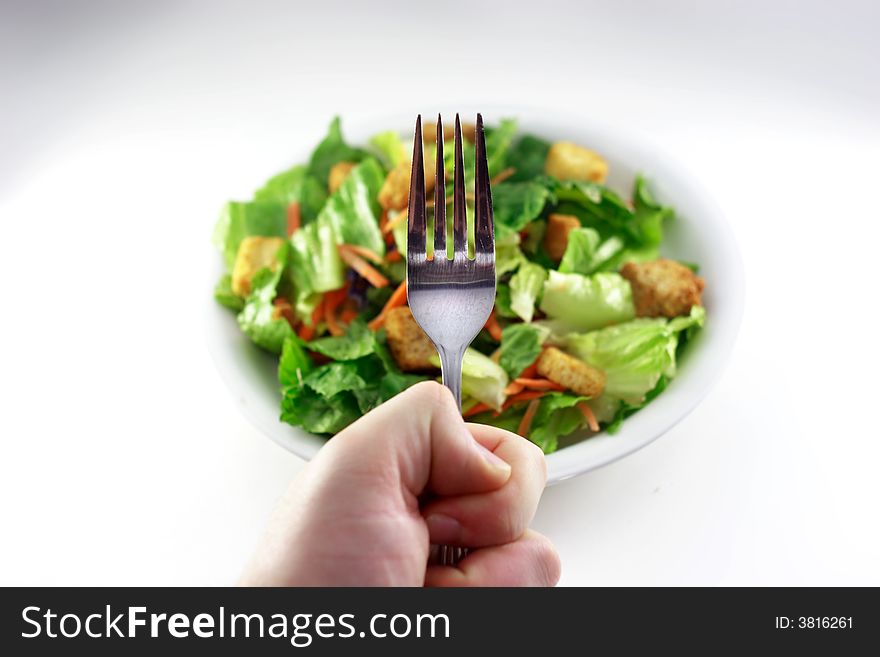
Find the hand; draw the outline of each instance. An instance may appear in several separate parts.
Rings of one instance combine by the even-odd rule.
[[[498,428],[464,422],[449,391],[433,381],[411,387],[346,428],[327,443],[299,475],[285,494],[253,559],[242,578],[241,585],[315,586],[491,586],[554,585],[560,576],[560,562],[547,538],[528,529],[546,480],[546,467],[542,451],[524,438]],[[428,565],[429,543],[469,547],[471,551],[456,567]]]

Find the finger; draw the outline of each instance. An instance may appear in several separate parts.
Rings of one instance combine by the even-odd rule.
[[[470,428],[462,419],[456,403],[449,390],[435,382],[423,382],[409,388],[361,418],[334,437],[319,453],[315,460],[318,466],[356,476],[366,481],[381,479],[398,481],[409,492],[416,496],[428,489],[440,495],[462,495],[482,493],[500,488],[511,476],[511,465],[475,440]],[[487,443],[495,444],[490,435]]]
[[[534,515],[546,481],[546,463],[543,453],[532,443],[515,434],[488,426],[472,424],[470,428],[476,440],[512,466],[512,475],[502,487],[479,495],[468,494],[438,499],[427,504],[422,511],[433,543],[472,547],[482,547],[509,543],[523,535]]]
[[[455,567],[430,565],[426,572],[425,585],[434,587],[473,586],[487,587],[526,586],[553,586],[558,582],[561,572],[561,563],[558,555],[550,540],[535,531],[529,530],[516,541],[503,545],[479,549],[470,553]]]

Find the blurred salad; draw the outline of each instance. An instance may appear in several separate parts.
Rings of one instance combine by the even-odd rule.
[[[682,348],[704,322],[703,283],[694,266],[659,257],[665,223],[673,219],[673,210],[654,201],[644,177],[636,177],[628,199],[604,185],[608,167],[603,157],[582,145],[519,133],[514,119],[485,130],[496,228],[497,297],[493,314],[465,356],[463,371],[463,414],[472,421],[500,426],[527,437],[549,454],[572,433],[616,432],[624,420],[660,394],[674,375]],[[406,306],[405,260],[411,148],[395,130],[378,134],[361,147],[346,143],[337,117],[308,160],[270,178],[249,201],[227,203],[213,237],[223,256],[227,272],[216,285],[215,299],[236,313],[241,331],[258,346],[280,356],[278,374],[282,391],[281,420],[311,432],[331,436],[365,413],[414,383],[439,376],[438,355]],[[434,134],[424,131],[427,191],[434,187]],[[465,166],[472,186],[473,148],[465,150]],[[473,141],[473,126],[465,126],[465,137]],[[451,175],[451,157],[444,175]]]

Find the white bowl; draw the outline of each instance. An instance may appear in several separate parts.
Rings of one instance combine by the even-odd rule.
[[[550,484],[605,465],[642,448],[677,424],[702,400],[722,370],[733,347],[742,314],[744,287],[742,265],[733,233],[715,204],[671,158],[648,147],[643,140],[636,140],[610,128],[592,125],[577,117],[550,115],[544,110],[517,109],[498,112],[483,110],[483,116],[489,124],[507,116],[518,118],[521,130],[552,140],[565,139],[588,146],[602,154],[609,162],[609,185],[628,197],[635,174],[645,174],[657,199],[676,208],[676,220],[667,223],[662,254],[698,264],[707,286],[703,297],[708,322],[698,336],[686,346],[677,375],[659,397],[625,421],[617,435],[600,434],[547,455]],[[277,358],[258,349],[239,331],[234,314],[214,302],[210,290],[204,291],[208,302],[208,346],[220,373],[246,417],[273,440],[304,459],[310,459],[326,440],[279,421],[280,395],[276,375]],[[362,145],[374,133],[397,126],[403,134],[411,134],[415,111],[404,115],[352,123],[342,122],[348,142]],[[321,135],[303,135],[302,151],[296,161],[304,161]],[[219,278],[223,266],[218,253],[211,285]],[[266,178],[276,172],[267,167]],[[470,118],[476,111],[461,114]],[[454,116],[454,110],[443,115]]]

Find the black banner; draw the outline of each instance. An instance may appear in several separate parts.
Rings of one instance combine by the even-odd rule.
[[[230,654],[334,654],[375,649],[390,654],[449,654],[454,651],[490,650],[493,656],[506,649],[517,655],[557,649],[589,652],[610,641],[615,650],[644,647],[659,650],[699,649],[711,653],[719,649],[826,649],[841,652],[875,644],[879,638],[880,605],[873,589],[586,589],[518,590],[318,589],[3,589],[0,610],[0,646],[4,655],[66,654],[73,649],[91,655],[145,654],[192,655],[194,649]]]

